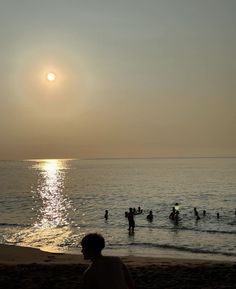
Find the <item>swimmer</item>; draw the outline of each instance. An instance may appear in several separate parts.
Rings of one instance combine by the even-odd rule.
[[[152,210],[150,210],[148,215],[147,216],[147,220],[151,222],[153,221],[153,215]]]
[[[108,218],[108,210],[105,210],[105,214],[104,217],[106,221]]]

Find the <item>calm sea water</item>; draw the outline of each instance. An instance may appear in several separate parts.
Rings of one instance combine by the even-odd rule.
[[[236,259],[236,158],[194,158],[192,159],[130,159],[108,160],[41,160],[19,161],[0,161],[0,242],[6,244],[14,244],[22,246],[38,247],[44,250],[74,253],[80,253],[80,240],[87,232],[98,232],[104,235],[106,242],[106,254],[125,255],[208,258],[215,259]],[[142,207],[145,213],[135,216],[136,227],[134,234],[129,234],[125,212],[130,207]],[[173,206],[177,201],[180,206],[180,221],[176,224],[168,218]],[[152,223],[148,222],[146,218],[149,210],[153,210],[154,218]],[[196,221],[193,212],[194,206],[198,209],[201,219]],[[109,217],[107,221],[103,220],[105,209],[109,210]],[[218,211],[221,218],[215,218]],[[206,216],[201,215],[205,208]]]

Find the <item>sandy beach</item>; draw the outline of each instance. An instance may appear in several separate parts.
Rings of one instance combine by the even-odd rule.
[[[82,255],[75,255],[44,252],[37,249],[5,245],[0,245],[0,288],[36,289],[41,288],[62,288],[66,289],[81,288],[82,276],[83,272],[90,263],[84,261]],[[165,259],[127,256],[122,258],[129,268],[134,279],[135,283],[137,289],[152,289],[156,288],[183,289],[197,288],[201,289],[214,288],[224,288],[226,289],[235,288],[236,276],[236,262],[214,261],[182,259]]]

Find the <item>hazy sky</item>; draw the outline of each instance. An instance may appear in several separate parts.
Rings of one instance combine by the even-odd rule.
[[[141,157],[184,156],[236,156],[236,0],[230,0],[59,0],[0,0],[0,159],[45,158]],[[56,73],[56,81],[50,82],[45,78],[48,72]]]

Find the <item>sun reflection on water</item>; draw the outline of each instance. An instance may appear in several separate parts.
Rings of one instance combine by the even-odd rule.
[[[38,213],[37,220],[34,225],[35,227],[48,228],[64,226],[69,224],[69,211],[71,208],[71,203],[64,193],[64,187],[66,164],[66,160],[42,160],[37,163],[36,167],[39,171],[39,183],[37,189],[37,194],[41,203],[41,206]]]
[[[13,234],[9,234],[6,238],[7,242],[13,244],[17,244],[22,246],[37,247],[47,251],[56,252],[66,251],[69,246],[77,247],[81,238],[79,228],[75,227],[73,221],[73,216],[76,211],[66,193],[65,183],[69,166],[69,162],[66,160],[31,160],[35,163],[30,167],[36,172],[37,179],[37,183],[32,186],[32,196],[34,200],[34,205],[32,209],[35,213],[35,217],[32,226],[24,228],[21,228]]]

